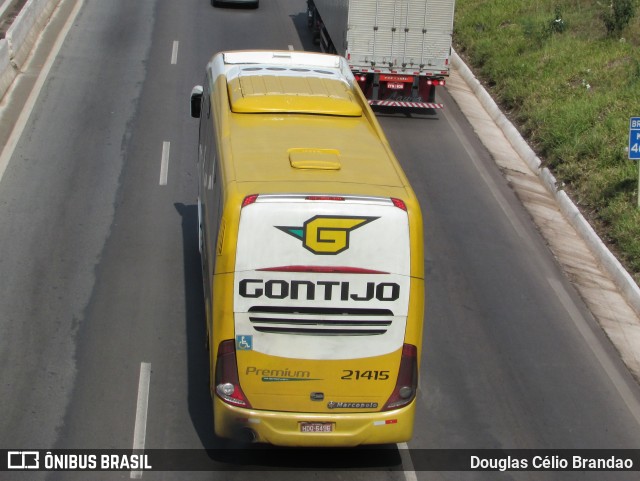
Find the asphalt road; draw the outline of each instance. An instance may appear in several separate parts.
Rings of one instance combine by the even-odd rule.
[[[202,83],[205,64],[216,51],[231,49],[315,49],[306,28],[304,0],[261,1],[260,9],[212,8],[207,0],[85,0],[55,61],[0,184],[0,406],[0,449],[129,448],[133,447],[141,372],[149,375],[145,447],[156,449],[216,448],[220,445],[213,435],[204,334],[203,304],[196,231],[196,167],[197,122],[189,117],[188,97],[193,84]],[[524,209],[446,91],[440,91],[445,110],[422,115],[385,112],[378,117],[420,200],[425,218],[427,293],[426,324],[417,425],[409,457],[392,445],[381,458],[354,449],[352,466],[335,466],[319,452],[306,471],[293,470],[292,458],[267,448],[279,472],[148,472],[143,479],[367,479],[376,480],[497,479],[602,480],[637,479],[625,473],[468,473],[413,471],[428,448],[632,448],[640,446],[640,390],[556,263]],[[129,473],[0,473],[0,479],[129,479]],[[248,453],[236,465],[256,468],[257,458]],[[166,184],[160,176],[163,154],[168,163]]]

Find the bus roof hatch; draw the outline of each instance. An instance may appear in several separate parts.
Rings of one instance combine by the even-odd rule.
[[[362,115],[361,107],[351,93],[347,84],[340,79],[332,78],[323,78],[312,75],[288,75],[284,72],[279,72],[275,75],[253,67],[250,74],[243,73],[229,80],[228,87],[231,109],[235,113],[299,113],[357,117]]]
[[[335,149],[315,149],[293,148],[289,150],[289,159],[291,167],[297,169],[324,170],[340,170],[341,167],[339,155],[339,151]]]

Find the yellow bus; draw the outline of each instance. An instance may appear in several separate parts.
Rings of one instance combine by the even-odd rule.
[[[423,233],[420,206],[374,115],[343,58],[332,55],[287,51],[233,51],[217,53],[207,65],[204,86],[195,86],[191,96],[191,115],[200,119],[198,158],[199,183],[198,202],[199,230],[215,433],[220,437],[285,446],[350,446],[408,441],[412,437],[422,341],[424,301]]]

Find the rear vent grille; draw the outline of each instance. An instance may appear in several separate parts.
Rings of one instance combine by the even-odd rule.
[[[393,320],[393,313],[386,309],[330,308],[317,308],[256,306],[249,309],[249,319],[254,329],[259,332],[282,334],[331,336],[363,336],[380,335],[386,333]]]

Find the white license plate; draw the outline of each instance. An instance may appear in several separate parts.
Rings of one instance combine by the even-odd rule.
[[[404,83],[400,82],[389,82],[388,81],[387,86],[389,89],[402,90],[404,87]]]
[[[334,427],[334,423],[326,422],[328,423],[320,422],[300,422],[300,432],[313,433],[333,432]]]

